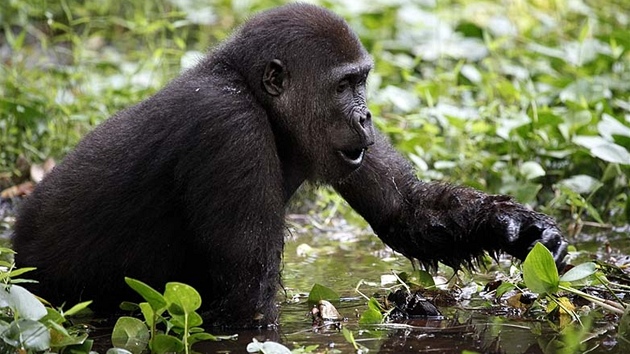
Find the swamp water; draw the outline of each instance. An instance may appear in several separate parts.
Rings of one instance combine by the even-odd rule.
[[[281,343],[290,349],[316,347],[313,353],[353,353],[358,352],[337,327],[322,328],[313,326],[307,296],[314,284],[321,284],[341,294],[341,301],[333,302],[345,320],[341,325],[352,332],[363,353],[461,353],[465,351],[484,353],[555,353],[552,341],[564,339],[544,318],[544,313],[529,314],[489,298],[482,298],[469,273],[461,275],[457,284],[463,288],[454,292],[456,299],[454,305],[438,306],[445,319],[416,320],[401,325],[367,326],[358,324],[358,315],[367,309],[366,300],[356,291],[357,287],[364,295],[378,297],[386,296],[394,285],[393,273],[414,271],[409,260],[393,252],[369,231],[352,226],[339,219],[332,220],[323,227],[310,217],[291,214],[288,218],[290,232],[286,240],[282,276],[286,296],[279,296],[281,311],[279,328],[273,330],[221,331],[209,329],[210,333],[217,335],[236,335],[236,339],[217,342],[200,342],[193,348],[199,353],[245,353],[247,346],[254,339],[263,342],[269,340]],[[616,339],[618,318],[597,309],[585,348],[589,353],[629,353],[630,346]],[[578,240],[578,250],[586,250],[594,256],[613,251],[621,258],[630,253],[629,229]],[[94,350],[104,354],[111,345],[111,325],[93,324],[96,330],[89,335],[95,342]],[[484,285],[494,280],[495,272],[474,273],[478,284]],[[452,270],[442,267],[439,273],[445,281],[452,277]]]
[[[438,306],[446,319],[417,321],[397,326],[359,326],[357,315],[367,310],[366,301],[355,290],[361,280],[359,291],[368,296],[386,296],[393,283],[380,284],[395,272],[413,272],[411,262],[402,256],[394,253],[369,231],[359,230],[340,221],[326,229],[306,230],[298,225],[313,225],[312,220],[306,221],[299,216],[291,216],[294,222],[291,234],[287,240],[284,253],[283,281],[287,294],[281,305],[280,327],[276,330],[225,332],[213,334],[238,334],[238,340],[200,343],[195,349],[204,353],[244,353],[247,345],[254,338],[261,342],[268,340],[279,342],[292,349],[317,345],[316,353],[332,352],[349,353],[357,352],[352,344],[347,341],[339,329],[313,327],[306,295],[316,282],[341,294],[342,300],[333,304],[347,320],[341,325],[353,332],[356,342],[368,353],[459,353],[466,351],[482,353],[554,353],[552,341],[563,338],[541,315],[535,316],[482,298],[467,285],[459,293],[459,298],[454,306]],[[591,353],[628,353],[630,347],[615,340],[617,320],[613,315],[602,313],[595,317],[591,330],[592,339],[588,340],[585,349]],[[606,249],[605,242],[616,252],[623,251],[626,255],[630,249],[630,237],[623,231],[606,238],[590,238],[577,248],[596,253]],[[493,272],[474,277],[483,285],[492,281]]]

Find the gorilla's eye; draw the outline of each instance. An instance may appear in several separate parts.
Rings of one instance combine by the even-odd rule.
[[[336,89],[338,93],[342,93],[343,92],[350,87],[350,82],[346,79],[344,79],[339,82]]]

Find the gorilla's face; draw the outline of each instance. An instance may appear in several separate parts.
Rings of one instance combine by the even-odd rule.
[[[287,137],[300,161],[293,161],[301,164],[307,173],[309,178],[326,182],[338,182],[360,167],[368,151],[369,146],[374,143],[374,129],[366,101],[366,81],[372,66],[372,59],[362,49],[352,62],[336,64],[328,58],[298,65],[286,65],[280,60],[273,60],[268,64],[263,77],[263,88],[269,94],[276,97],[272,110]]]
[[[366,98],[366,82],[371,66],[371,61],[342,66],[331,75],[331,79],[326,88],[321,88],[329,97],[325,100],[329,106],[327,114],[323,118],[325,125],[322,130],[326,132],[327,137],[320,137],[328,144],[322,147],[322,161],[326,169],[323,177],[328,180],[341,178],[361,166],[370,145],[374,144],[374,130],[372,125],[371,114],[367,107]]]

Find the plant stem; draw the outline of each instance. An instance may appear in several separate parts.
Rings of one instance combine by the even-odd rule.
[[[560,285],[559,288],[565,291],[573,293],[582,297],[612,312],[619,314],[623,314],[624,310],[619,304],[615,302],[611,302],[586,293],[571,287],[567,287]]]

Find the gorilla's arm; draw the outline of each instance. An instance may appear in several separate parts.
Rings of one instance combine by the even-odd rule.
[[[426,183],[417,179],[411,166],[386,140],[381,134],[377,133],[375,144],[369,148],[364,164],[349,177],[334,186],[354,209],[366,219],[380,238],[389,246],[411,259],[416,259],[425,264],[434,265],[439,261],[456,268],[462,265],[469,265],[485,251],[492,253],[501,250],[523,260],[535,242],[540,242],[550,249],[559,264],[566,253],[567,244],[554,221],[546,215],[530,210],[506,196],[485,194],[470,188],[453,186],[441,183]]]

